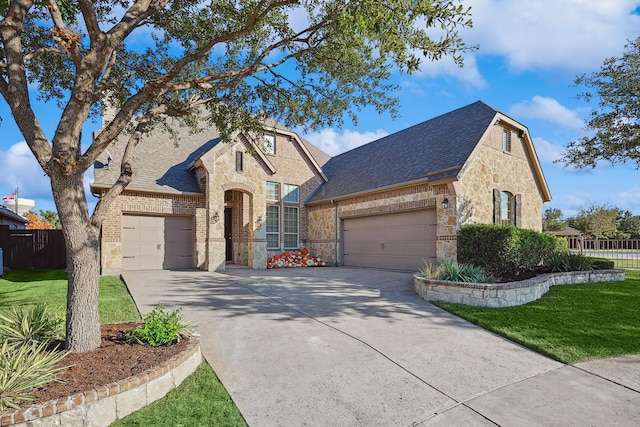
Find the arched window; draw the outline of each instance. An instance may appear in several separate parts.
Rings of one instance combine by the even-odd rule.
[[[500,208],[500,223],[504,225],[515,225],[515,198],[511,193],[506,191],[501,191]]]
[[[496,188],[493,191],[493,203],[494,213],[493,218],[495,224],[512,225],[517,227],[521,227],[522,211],[522,198],[521,194],[514,194],[508,191],[502,191]]]

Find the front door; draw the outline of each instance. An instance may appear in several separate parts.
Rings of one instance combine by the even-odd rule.
[[[224,233],[226,242],[225,249],[225,261],[233,261],[233,252],[232,229],[232,208],[225,208],[224,213]]]

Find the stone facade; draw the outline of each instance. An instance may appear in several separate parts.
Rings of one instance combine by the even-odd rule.
[[[444,210],[441,202],[446,198],[450,199],[454,197],[452,193],[453,187],[449,185],[442,185],[432,186],[425,183],[385,190],[355,197],[336,200],[332,202],[309,206],[309,223],[310,247],[312,252],[317,254],[324,260],[337,265],[341,265],[340,250],[343,237],[341,224],[344,219],[365,216],[404,212],[410,210],[434,208],[437,212],[437,227],[436,256],[440,258],[455,257],[455,233],[456,222],[455,209],[452,203]]]
[[[414,291],[423,299],[429,301],[438,301],[472,306],[491,307],[506,307],[526,304],[536,300],[549,291],[550,286],[570,284],[593,283],[624,280],[625,274],[624,270],[604,270],[594,271],[585,271],[543,274],[536,277],[516,282],[491,284],[477,283],[465,283],[426,279],[414,274]]]
[[[205,135],[199,141],[183,134],[188,158],[178,164],[167,150],[157,150],[145,158],[147,163],[133,183],[157,191],[146,191],[134,185],[114,202],[102,230],[102,273],[116,273],[122,270],[122,214],[130,214],[190,216],[194,223],[194,267],[211,271],[224,270],[227,261],[257,269],[266,268],[267,258],[282,251],[306,248],[329,264],[343,264],[344,221],[354,218],[423,210],[431,217],[435,211],[436,234],[433,252],[438,259],[456,259],[456,231],[466,223],[494,223],[494,192],[505,191],[517,196],[518,226],[536,230],[541,229],[543,203],[550,197],[526,129],[507,117],[491,110],[479,141],[469,139],[463,160],[441,170],[425,171],[421,177],[402,183],[393,183],[374,189],[362,189],[326,199],[319,198],[326,187],[319,189],[327,179],[317,160],[310,155],[311,148],[294,133],[277,125],[266,132],[275,142],[275,152],[253,146],[241,133],[230,143],[224,143],[213,133]],[[284,210],[294,206],[298,213],[298,232],[296,244],[284,245]],[[279,206],[280,231],[277,246],[269,233],[271,247],[267,247],[267,208],[270,204]],[[292,203],[284,200],[284,185],[298,186],[298,201]],[[280,200],[267,200],[267,182],[280,184]],[[104,175],[99,191],[116,176],[106,166],[99,172]],[[436,148],[439,158],[448,159],[446,140]],[[510,147],[503,149],[503,129],[509,130]],[[173,186],[175,181],[191,183],[185,191]],[[366,169],[367,161],[365,157],[355,164]],[[160,169],[172,171],[166,174],[149,174]],[[146,150],[153,150],[155,145],[148,142]],[[316,157],[327,156],[314,151]],[[454,124],[447,122],[446,131]],[[347,180],[353,175],[345,173]]]
[[[517,131],[507,128],[511,135],[511,152],[505,152],[502,148],[502,140],[503,126],[492,126],[460,172],[457,185],[457,206],[459,210],[460,225],[467,223],[492,223],[494,219],[493,190],[507,191],[513,194],[520,194],[522,198],[521,219],[521,227],[534,230],[541,231],[542,227],[542,208],[544,201],[544,196],[537,180],[531,160],[526,151],[524,137],[520,137]]]

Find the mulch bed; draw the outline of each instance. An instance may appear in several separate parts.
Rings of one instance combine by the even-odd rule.
[[[70,353],[58,365],[69,367],[58,374],[63,383],[52,383],[34,391],[32,395],[36,398],[36,402],[26,402],[23,407],[27,407],[35,403],[42,403],[49,400],[64,398],[139,374],[162,364],[183,351],[187,346],[189,341],[185,339],[173,345],[156,347],[139,344],[128,344],[124,338],[126,332],[134,328],[139,323],[131,322],[101,326],[102,343],[100,347],[88,353]]]

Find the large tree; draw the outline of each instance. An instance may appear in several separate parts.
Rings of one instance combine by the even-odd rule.
[[[606,204],[593,203],[593,204],[581,208],[576,217],[569,220],[569,224],[573,227],[597,239],[605,239],[616,238],[618,235],[618,219],[621,214],[621,210]]]
[[[630,161],[640,168],[640,37],[626,44],[622,57],[613,57],[605,60],[600,70],[596,72],[579,76],[575,80],[576,86],[586,89],[577,97],[587,102],[597,102],[597,107],[592,109],[586,128],[590,135],[581,138],[568,144],[565,155],[561,160],[566,166],[571,164],[580,168],[595,167],[599,161],[620,162]]]
[[[100,345],[98,313],[99,230],[109,206],[131,181],[133,152],[137,143],[150,128],[176,122],[187,126],[216,125],[226,141],[238,131],[257,131],[265,116],[308,128],[341,124],[344,116],[355,120],[358,109],[371,106],[380,111],[395,112],[394,85],[389,82],[392,71],[410,72],[417,70],[423,57],[429,61],[451,56],[461,65],[461,51],[466,48],[458,34],[458,28],[471,26],[470,11],[457,0],[227,0],[198,1],[180,0],[0,0],[0,92],[33,154],[49,178],[67,246],[69,275],[66,334],[67,348],[82,353]],[[89,214],[83,186],[83,175],[110,143],[126,130],[127,142],[119,179]],[[48,139],[31,104],[34,96],[60,105],[61,116],[52,138]],[[81,147],[81,127],[92,115],[100,114],[105,106],[116,109],[86,150]],[[167,115],[177,120],[165,121]]]
[[[561,231],[566,229],[568,225],[567,221],[563,220],[563,214],[561,210],[556,208],[549,208],[544,211],[542,221],[542,225],[543,231]]]

